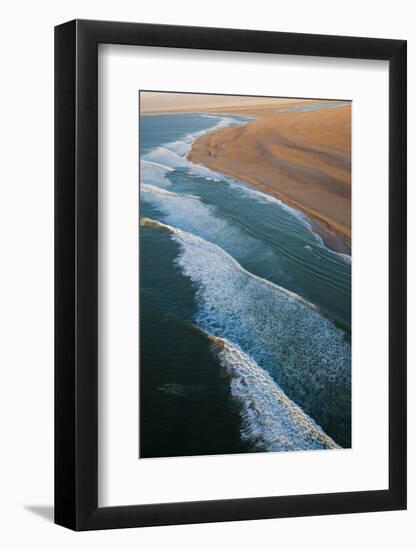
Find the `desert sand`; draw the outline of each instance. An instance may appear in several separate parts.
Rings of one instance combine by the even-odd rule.
[[[296,103],[311,103],[311,100],[295,100],[291,98],[278,98],[256,97],[236,96],[201,94],[166,92],[140,92],[140,109],[141,115],[186,112],[216,112],[245,113],[254,108],[262,109],[269,108],[285,107]]]
[[[188,157],[192,162],[199,163],[253,185],[306,213],[313,221],[315,231],[321,236],[328,246],[340,252],[349,253],[351,240],[351,105],[300,112],[284,110],[298,106],[332,103],[328,100],[321,101],[282,98],[252,98],[236,96],[219,96],[184,94],[141,94],[141,114],[200,111],[248,115],[254,119],[244,125],[219,129],[203,135],[194,142]]]

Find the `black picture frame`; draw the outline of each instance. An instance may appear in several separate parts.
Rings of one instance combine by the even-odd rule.
[[[395,40],[225,29],[172,26],[98,21],[74,20],[55,27],[55,523],[76,530],[86,530],[270,518],[394,510],[406,509],[406,40]],[[389,60],[389,489],[383,490],[286,496],[112,507],[98,507],[98,313],[98,44],[140,45],[179,48],[381,60]]]

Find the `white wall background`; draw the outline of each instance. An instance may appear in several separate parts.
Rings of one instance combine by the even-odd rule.
[[[417,39],[413,3],[406,0],[336,3],[332,0],[282,2],[264,0],[231,2],[212,0],[208,3],[179,0],[154,0],[148,3],[123,0],[40,0],[33,2],[17,0],[2,8],[1,45],[0,125],[2,157],[0,164],[0,233],[1,237],[0,300],[0,360],[2,379],[0,386],[0,544],[6,549],[23,548],[63,549],[72,548],[143,548],[202,549],[232,545],[243,549],[264,546],[331,549],[374,548],[414,548],[416,543],[417,501],[416,480],[417,446],[416,345],[417,315],[416,284],[409,285],[409,511],[401,512],[154,528],[76,534],[52,524],[53,474],[53,111],[53,26],[70,19],[79,18],[260,29],[282,31],[401,38],[409,41],[409,280],[417,279],[416,152]]]

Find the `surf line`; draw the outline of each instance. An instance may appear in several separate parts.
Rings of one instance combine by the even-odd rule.
[[[176,154],[182,159],[194,166],[212,173],[218,178],[219,176],[226,181],[233,182],[243,188],[261,197],[270,202],[275,202],[288,211],[295,217],[303,222],[308,229],[316,238],[321,247],[341,258],[346,264],[351,264],[351,254],[339,251],[328,246],[319,231],[314,228],[318,224],[307,213],[301,210],[283,198],[279,198],[271,194],[257,188],[255,184],[249,182],[244,182],[234,177],[213,169],[203,164],[194,162],[189,159],[189,154],[192,148],[193,143],[202,136],[217,132],[219,130],[229,126],[239,126],[246,125],[253,121],[255,118],[244,117],[246,120],[237,120],[227,117],[227,115],[223,115],[225,120],[221,119],[217,125],[211,128],[192,134],[191,133],[192,141],[188,143],[189,150],[184,154]],[[328,232],[332,237],[339,239],[345,243],[344,238],[329,230],[323,226],[323,230]],[[159,148],[173,152],[169,150],[169,142]],[[213,114],[205,113],[200,114],[209,118],[214,118]]]
[[[219,246],[202,238],[177,228],[156,220],[148,218],[140,218],[140,226],[144,227],[148,227],[159,230],[163,230],[177,237],[184,242],[194,242],[208,245],[218,252],[228,257],[229,261],[233,263],[238,270],[246,275],[259,281],[268,286],[278,293],[282,293],[306,305],[313,310],[318,311],[317,306],[295,293],[270,281],[252,273],[246,270],[231,256]]]
[[[254,449],[261,451],[290,451],[340,449],[333,439],[325,433],[323,429],[294,402],[285,393],[267,372],[262,368],[236,344],[226,339],[211,334],[193,323],[176,320],[191,330],[201,335],[209,342],[211,350],[219,362],[221,368],[229,380],[231,397],[239,405],[240,427],[240,433],[241,439]]]

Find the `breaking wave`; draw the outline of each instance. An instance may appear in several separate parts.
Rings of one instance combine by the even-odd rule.
[[[190,150],[193,139],[192,136],[189,136],[190,139],[186,141],[178,140],[179,141],[170,142],[164,145],[165,148],[173,153],[182,157],[186,156]]]
[[[197,132],[185,134],[181,139],[166,143],[153,149],[141,158],[145,163],[162,166],[170,170],[187,167],[192,169],[197,175],[206,176],[210,179],[217,179],[217,176],[224,177],[204,166],[192,163],[186,158],[191,148],[193,141],[202,135],[215,130],[232,125],[241,124],[250,120],[249,117],[237,116],[234,117],[222,115],[204,115],[200,115],[205,118],[213,119],[215,124],[203,130]],[[141,174],[142,181],[145,174]]]
[[[234,343],[261,368],[267,371],[289,398],[294,401],[335,440],[343,446],[351,435],[347,433],[346,418],[350,417],[351,357],[350,345],[342,331],[326,318],[312,305],[299,296],[243,269],[237,261],[218,246],[187,232],[154,220],[142,219],[141,225],[167,231],[180,247],[176,262],[182,273],[191,280],[196,290],[197,311],[195,319],[198,326],[209,333]]]
[[[173,168],[159,163],[148,160],[141,159],[140,164],[140,179],[144,184],[144,182],[161,185],[163,186],[170,185],[170,181],[167,179],[167,175],[174,170]]]
[[[169,169],[174,170],[172,169],[183,167],[189,167],[189,163],[185,157],[176,152],[169,149],[166,145],[170,144],[165,144],[164,146],[160,146],[156,147],[148,153],[141,158],[147,162],[149,162],[165,166]]]
[[[286,451],[324,449],[334,449],[339,447],[299,406],[287,397],[271,376],[237,346],[225,339],[208,335],[209,339],[212,343],[212,348],[218,357],[223,368],[230,379],[230,389],[232,397],[239,405],[241,421],[241,439],[256,449],[268,451]]]
[[[143,183],[141,186],[141,192],[155,194],[158,196],[177,198],[178,199],[183,198],[195,200],[200,200],[198,196],[189,194],[190,195],[184,194],[178,194],[174,192],[168,190],[151,184]]]
[[[221,181],[262,203],[270,203],[284,210],[299,221],[315,238],[318,244],[323,248],[338,256],[347,264],[351,264],[351,257],[346,254],[341,254],[327,247],[321,237],[315,232],[310,218],[303,212],[287,204],[278,198],[256,189],[252,186],[227,175],[217,172],[203,165],[189,161],[187,156],[192,146],[193,141],[202,135],[221,128],[250,121],[248,117],[233,118],[228,116],[206,115],[202,117],[218,120],[217,124],[201,131],[184,135],[182,139],[166,143],[153,149],[142,157],[140,178],[141,182],[164,186],[172,184],[167,178],[167,173],[180,169],[187,169],[187,175],[201,177],[208,181],[212,181],[217,183]]]
[[[162,214],[165,222],[171,225],[210,241],[220,243],[231,254],[242,260],[249,257],[254,258],[259,252],[260,245],[257,241],[248,235],[243,233],[241,229],[216,215],[216,207],[204,204],[197,195],[185,194],[180,194],[149,184],[141,184],[141,197],[146,201],[156,206]],[[272,251],[266,247],[262,247],[262,256],[264,260],[268,255],[272,255]]]

